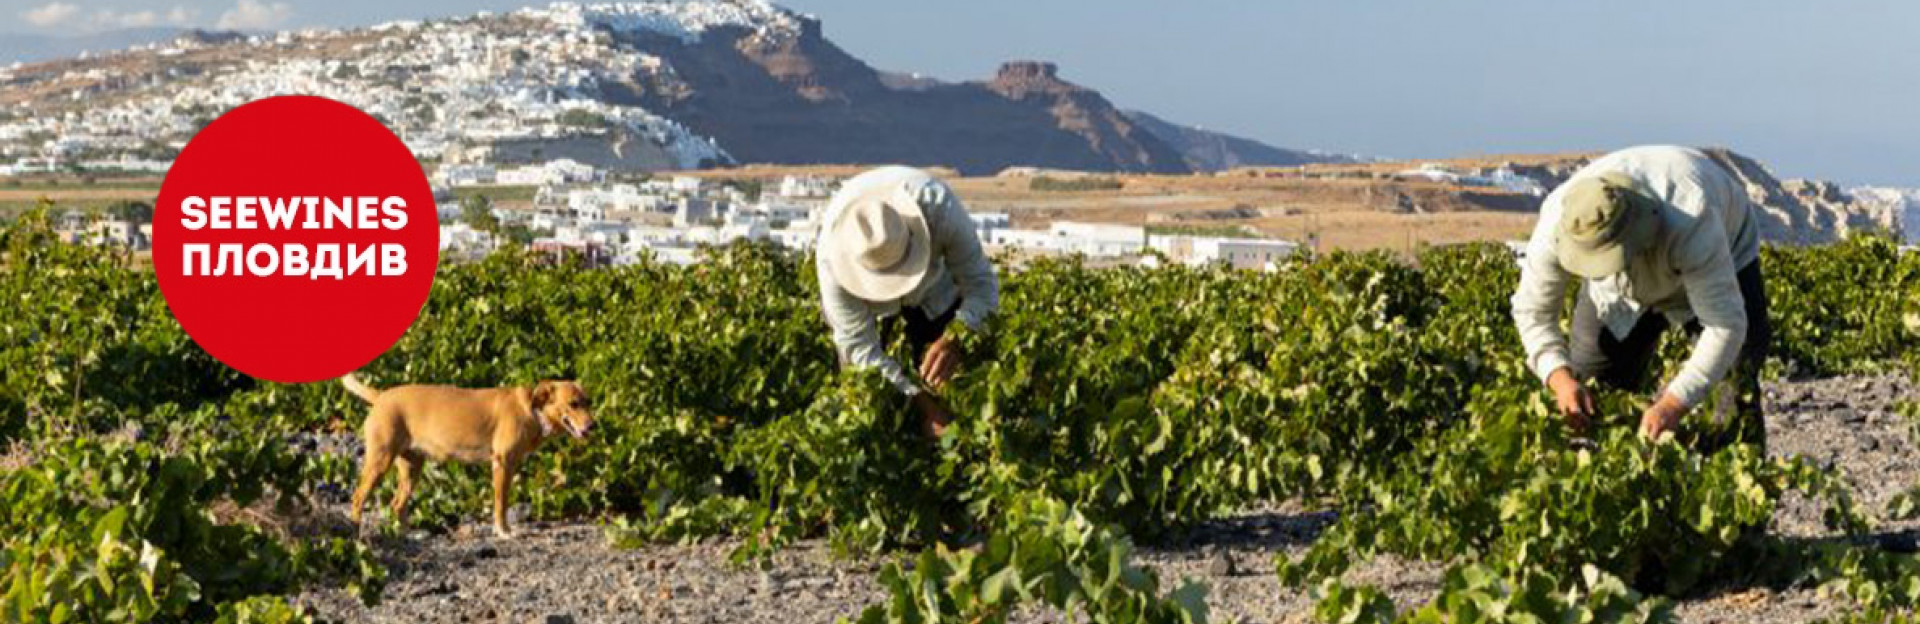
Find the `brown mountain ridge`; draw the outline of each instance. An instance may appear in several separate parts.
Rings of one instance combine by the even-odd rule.
[[[1011,166],[1150,173],[1184,173],[1192,170],[1182,153],[1136,124],[1098,92],[1061,79],[1054,64],[1034,61],[1008,62],[988,81],[926,84],[913,88],[893,88],[879,72],[822,37],[819,21],[805,17],[798,37],[759,37],[746,28],[714,28],[694,43],[646,32],[617,33],[629,45],[670,60],[677,84],[659,85],[630,94],[631,102],[679,121],[697,133],[712,137],[738,161],[788,164],[882,162],[949,166],[969,174],[990,173]]]

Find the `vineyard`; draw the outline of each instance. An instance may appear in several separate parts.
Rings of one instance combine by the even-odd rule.
[[[911,408],[874,373],[839,371],[818,307],[811,259],[760,245],[713,249],[699,265],[644,264],[614,269],[546,265],[508,250],[471,264],[443,265],[419,321],[398,345],[360,372],[371,383],[527,384],[542,378],[575,378],[593,393],[598,426],[587,440],[549,443],[522,471],[517,496],[531,519],[595,523],[607,549],[667,543],[727,543],[735,564],[751,570],[803,542],[882,562],[873,579],[886,598],[848,609],[856,622],[996,622],[1061,612],[1069,622],[1207,622],[1209,586],[1158,574],[1136,561],[1137,545],[1177,543],[1193,527],[1253,506],[1285,503],[1336,517],[1299,552],[1258,563],[1259,573],[1314,596],[1311,618],[1327,622],[1666,622],[1677,599],[1733,587],[1820,586],[1843,622],[1911,622],[1920,599],[1920,558],[1880,546],[1874,534],[1917,513],[1914,495],[1868,506],[1832,465],[1736,445],[1704,456],[1677,444],[1648,444],[1632,434],[1644,396],[1604,395],[1609,420],[1588,439],[1571,439],[1524,363],[1506,307],[1518,270],[1503,246],[1427,248],[1412,264],[1381,254],[1299,258],[1268,274],[1213,268],[1089,268],[1073,260],[1040,260],[1003,274],[1003,308],[988,330],[964,336],[967,363],[946,394],[957,426],[936,444],[918,437]],[[27,213],[0,234],[0,331],[0,467],[0,621],[304,621],[318,616],[287,598],[307,588],[334,588],[373,605],[390,579],[381,545],[484,516],[490,492],[484,468],[431,465],[415,497],[412,527],[382,523],[371,538],[303,519],[334,513],[358,469],[350,445],[364,407],[335,384],[279,385],[246,379],[203,354],[171,318],[152,278],[112,253],[54,242],[44,211]],[[1901,254],[1891,241],[1863,236],[1834,246],[1765,251],[1776,333],[1771,378],[1920,374],[1920,254]],[[1380,556],[1430,563],[1445,570],[1437,593],[1411,604],[1347,573]],[[1759,531],[1790,498],[1824,509],[1826,534],[1811,539]],[[1920,412],[1910,395],[1903,415],[1920,436]],[[1688,432],[1715,426],[1689,415]]]

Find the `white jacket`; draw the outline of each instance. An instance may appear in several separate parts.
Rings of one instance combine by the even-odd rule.
[[[1662,203],[1663,231],[1656,247],[1631,259],[1625,280],[1583,283],[1573,314],[1571,349],[1559,321],[1568,285],[1579,279],[1561,267],[1554,245],[1564,185],[1544,199],[1538,223],[1527,246],[1519,285],[1511,300],[1513,316],[1526,352],[1530,369],[1543,380],[1563,365],[1585,380],[1606,363],[1598,348],[1599,331],[1608,331],[1623,339],[1647,308],[1666,315],[1675,326],[1698,318],[1703,330],[1684,366],[1667,385],[1665,390],[1689,407],[1700,404],[1712,384],[1723,378],[1737,361],[1747,330],[1746,310],[1735,273],[1758,258],[1759,242],[1753,208],[1742,183],[1704,153],[1686,147],[1652,146],[1626,149],[1603,156],[1575,173],[1571,180],[1613,171],[1627,174]]]
[[[999,305],[998,278],[979,241],[974,221],[948,186],[919,169],[891,166],[866,172],[847,180],[828,206],[821,222],[831,224],[845,207],[844,198],[861,196],[863,189],[876,185],[902,185],[918,200],[926,219],[932,244],[932,256],[925,279],[916,291],[894,301],[868,301],[850,294],[838,285],[822,256],[817,256],[817,272],[824,313],[841,359],[854,367],[877,367],[886,378],[907,395],[919,393],[919,387],[898,362],[886,355],[877,320],[900,313],[902,307],[919,307],[929,315],[939,315],[961,302],[955,317],[970,328],[978,330]]]

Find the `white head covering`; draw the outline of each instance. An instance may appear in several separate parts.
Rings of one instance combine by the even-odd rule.
[[[839,285],[854,296],[871,301],[896,300],[916,290],[925,278],[931,258],[931,238],[924,214],[915,198],[900,185],[878,185],[844,200],[845,204],[833,222],[829,223],[819,252]]]

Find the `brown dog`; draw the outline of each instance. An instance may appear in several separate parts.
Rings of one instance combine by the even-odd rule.
[[[405,385],[382,390],[369,387],[350,374],[339,379],[349,391],[372,405],[363,428],[365,451],[362,476],[351,502],[351,519],[358,525],[365,500],[393,463],[399,466],[399,483],[392,502],[392,512],[404,525],[407,501],[425,460],[475,462],[491,461],[494,499],[493,516],[497,536],[512,537],[505,521],[512,482],[519,464],[548,437],[563,430],[576,438],[582,438],[593,425],[589,398],[577,383],[570,381],[542,381],[532,387],[473,389],[433,385]]]

